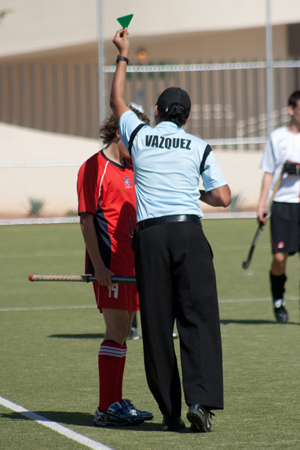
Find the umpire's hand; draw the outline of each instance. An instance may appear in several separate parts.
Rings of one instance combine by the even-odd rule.
[[[119,51],[120,55],[126,57],[128,56],[129,46],[129,41],[128,37],[129,33],[127,28],[119,30],[118,30],[114,37],[113,42]]]

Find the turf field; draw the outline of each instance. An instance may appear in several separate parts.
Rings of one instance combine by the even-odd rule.
[[[78,450],[87,448],[125,450],[158,450],[229,449],[299,449],[300,390],[299,313],[299,256],[290,257],[287,270],[288,280],[286,296],[290,322],[283,326],[274,322],[269,294],[268,275],[270,260],[269,237],[267,228],[261,235],[250,268],[245,272],[240,265],[246,258],[256,227],[255,219],[203,220],[204,230],[214,250],[219,296],[224,358],[225,408],[213,418],[213,431],[208,434],[193,434],[187,429],[181,433],[164,433],[160,431],[162,417],[147,387],[143,364],[142,340],[129,341],[123,393],[139,408],[154,411],[154,421],[133,428],[101,429],[92,426],[94,412],[97,406],[98,390],[97,355],[104,328],[102,317],[96,310],[90,285],[75,283],[29,283],[29,274],[81,274],[83,270],[83,242],[78,224],[7,226],[0,227],[1,298],[0,303],[0,448],[4,450]],[[19,406],[39,415],[30,420],[19,413]],[[188,409],[183,401],[183,419]]]

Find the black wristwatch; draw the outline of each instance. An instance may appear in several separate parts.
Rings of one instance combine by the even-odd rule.
[[[128,64],[129,63],[129,59],[123,56],[119,55],[118,55],[116,60],[116,64],[118,64],[119,61],[124,61]]]

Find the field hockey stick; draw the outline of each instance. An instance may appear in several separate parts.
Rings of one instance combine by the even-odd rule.
[[[249,251],[246,261],[242,262],[242,267],[244,270],[248,269],[249,265],[250,265],[253,253],[256,246],[257,241],[261,231],[264,225],[263,222],[260,222],[258,228],[256,232]],[[266,217],[266,213],[265,212],[264,217]]]
[[[249,266],[251,262],[252,256],[256,246],[259,235],[264,226],[264,222],[260,221],[258,228],[256,232],[249,251],[246,261],[242,262],[242,268],[246,270]],[[283,166],[277,181],[275,185],[267,207],[265,212],[263,216],[264,218],[269,216],[273,200],[279,187],[281,183],[282,178],[285,171],[285,167]]]
[[[39,281],[40,282],[50,281],[63,282],[83,282],[88,283],[97,281],[95,277],[90,275],[29,275],[29,281],[35,282]],[[135,277],[123,276],[112,276],[111,278],[114,284],[128,284],[132,285],[137,283]]]

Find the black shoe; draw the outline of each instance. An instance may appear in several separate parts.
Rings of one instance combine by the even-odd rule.
[[[276,319],[278,323],[287,323],[288,319],[288,314],[286,309],[285,308],[285,303],[283,299],[278,299],[273,301],[274,308],[274,312]]]
[[[162,427],[162,431],[178,431],[185,428],[185,424],[182,419],[183,418],[179,417],[175,419],[169,419],[164,416],[163,418]]]
[[[212,426],[209,420],[209,419],[214,414],[207,410],[199,404],[194,404],[196,405],[191,405],[187,414],[187,418],[191,423],[191,431],[196,432],[207,432],[211,431]]]

